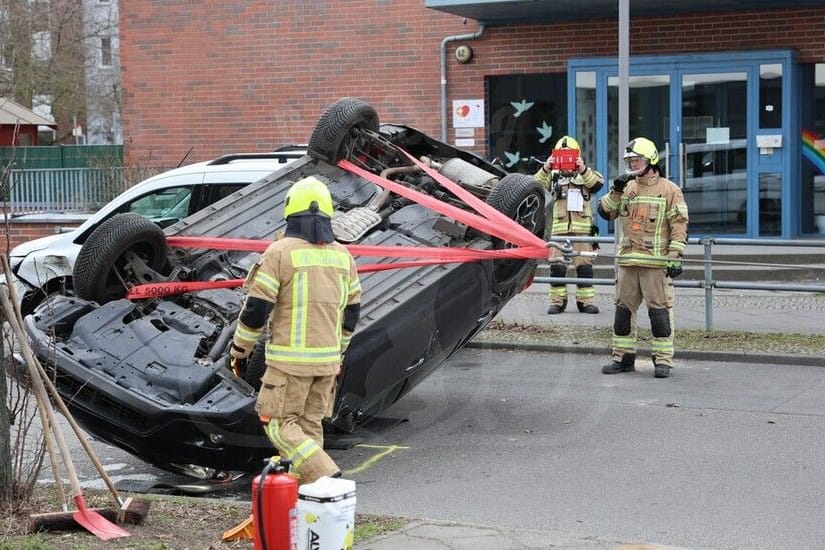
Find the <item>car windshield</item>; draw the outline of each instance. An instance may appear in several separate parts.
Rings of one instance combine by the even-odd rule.
[[[191,188],[185,187],[164,189],[140,198],[131,203],[128,210],[151,219],[156,218],[167,218],[171,217],[182,218],[187,215],[191,196]]]

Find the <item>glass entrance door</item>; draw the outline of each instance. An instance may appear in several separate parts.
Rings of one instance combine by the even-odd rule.
[[[747,182],[748,153],[747,142],[747,72],[684,74],[681,78],[681,139],[679,146],[680,183],[689,209],[691,234],[745,233],[746,229],[748,203]]]
[[[670,139],[670,75],[629,76],[629,134],[631,138],[639,136],[647,137],[662,148]],[[618,144],[618,77],[608,77],[608,173],[617,175],[624,172],[625,166],[617,166],[619,155],[619,148],[626,144]],[[663,169],[667,169],[667,156],[663,150],[659,153],[665,165]]]
[[[799,151],[791,103],[794,61],[793,53],[788,51],[752,51],[738,53],[632,57],[629,69],[629,138],[648,137],[658,146],[662,172],[682,189],[689,207],[691,235],[791,236],[795,229],[789,222],[795,196],[791,187],[793,162]],[[619,160],[622,145],[618,143],[618,74],[616,58],[570,59],[568,97],[573,98],[567,125],[581,132],[586,130],[596,146],[596,167],[603,172],[608,183],[624,171]],[[610,225],[599,221],[603,235],[611,231]]]

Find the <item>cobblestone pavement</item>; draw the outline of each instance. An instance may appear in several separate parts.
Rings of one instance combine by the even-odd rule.
[[[809,334],[825,334],[825,324],[822,320],[825,312],[825,294],[819,293],[749,290],[712,289],[712,330],[741,330],[757,332],[779,332]],[[600,309],[600,314],[592,315],[579,313],[573,302],[563,314],[549,316],[546,312],[549,301],[547,295],[549,284],[535,284],[509,301],[496,318],[500,322],[542,325],[612,326],[614,311],[614,290],[612,286],[601,285],[596,287],[596,304]],[[692,288],[676,288],[675,310],[676,328],[705,329],[707,324],[705,290]],[[568,291],[572,297],[575,286],[569,285]],[[645,310],[643,304],[639,311]]]

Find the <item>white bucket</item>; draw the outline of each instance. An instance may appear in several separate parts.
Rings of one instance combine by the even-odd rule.
[[[354,481],[324,476],[312,483],[300,486],[298,490],[298,550],[351,550],[353,546],[355,523],[356,490]]]

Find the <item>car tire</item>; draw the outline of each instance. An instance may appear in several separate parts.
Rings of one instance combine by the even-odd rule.
[[[157,272],[166,265],[168,250],[165,235],[158,226],[143,216],[133,213],[122,213],[114,216],[100,224],[89,236],[79,252],[73,271],[73,280],[75,293],[78,297],[101,304],[125,297],[126,289],[120,279],[123,275],[124,254],[131,251],[140,256],[149,268]],[[128,281],[135,283],[148,281]]]
[[[369,129],[377,132],[379,128],[379,118],[375,109],[368,104],[356,98],[347,97],[339,99],[328,107],[318,120],[308,143],[308,154],[315,158],[335,165],[341,160],[349,157],[351,151],[357,147],[353,134],[354,129]]]
[[[522,174],[507,174],[491,191],[486,202],[527,229],[536,236],[543,237],[546,224],[544,201],[544,189],[533,177]],[[499,292],[509,290],[520,279],[526,279],[529,272],[535,269],[536,264],[535,260],[495,260],[493,264],[493,290]],[[493,238],[493,246],[496,249],[510,248],[512,244]]]
[[[266,370],[265,355],[265,342],[259,340],[254,347],[252,352],[249,357],[243,377],[244,381],[248,383],[256,392],[260,390],[261,384],[261,380]]]

